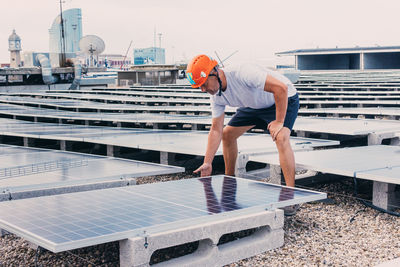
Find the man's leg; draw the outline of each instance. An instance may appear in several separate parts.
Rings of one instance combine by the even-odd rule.
[[[225,174],[232,176],[235,174],[235,166],[238,152],[237,139],[244,133],[255,126],[245,126],[235,127],[228,125],[223,128],[222,142],[223,146],[223,153],[225,165]]]
[[[283,127],[278,134],[275,142],[279,153],[279,159],[281,168],[284,175],[285,181],[287,186],[294,187],[295,183],[295,160],[293,151],[291,147],[290,140],[290,131],[288,127]]]

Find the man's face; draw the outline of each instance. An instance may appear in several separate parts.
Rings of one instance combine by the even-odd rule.
[[[206,92],[212,95],[215,95],[219,90],[219,85],[218,80],[216,76],[208,76],[208,77],[205,83],[200,87],[202,92]]]

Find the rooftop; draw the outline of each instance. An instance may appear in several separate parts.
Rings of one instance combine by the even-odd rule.
[[[365,51],[370,52],[400,52],[400,46],[377,46],[373,47],[363,47],[341,48],[325,48],[305,49],[301,49],[285,51],[276,53],[276,55],[280,56],[287,55],[308,54],[332,53],[344,52],[349,53],[357,53]]]

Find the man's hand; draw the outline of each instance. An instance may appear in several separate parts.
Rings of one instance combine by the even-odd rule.
[[[270,122],[267,127],[273,140],[274,141],[275,141],[278,134],[283,127],[283,123],[275,120],[271,122]]]
[[[210,176],[212,172],[212,165],[209,163],[203,163],[200,167],[193,172],[194,173],[199,173],[200,171],[201,177],[207,176]]]

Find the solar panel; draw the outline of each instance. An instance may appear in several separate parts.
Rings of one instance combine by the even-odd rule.
[[[399,158],[400,152],[400,146],[373,145],[373,146],[354,147],[334,149],[313,151],[303,151],[295,152],[296,164],[299,167],[325,173],[330,173],[339,175],[369,179],[390,183],[400,183],[400,179],[393,180],[393,177],[387,177],[382,175],[385,173],[390,173],[390,168],[396,167],[400,166],[400,162]],[[279,165],[278,159],[272,155],[258,155],[251,157],[251,160],[261,162],[272,164]],[[373,176],[372,175],[368,176],[369,171],[370,173],[376,172],[381,172],[381,175]],[[394,172],[397,168],[392,171]]]
[[[80,90],[78,91],[72,91],[66,92],[72,94],[86,94],[109,95],[121,95],[145,97],[157,97],[174,98],[178,97],[189,98],[197,98],[208,99],[209,95],[203,93],[199,90],[196,92],[161,92],[153,91],[149,92],[143,91],[118,90]],[[47,93],[66,93],[65,91],[59,90],[57,91],[47,91]]]
[[[294,130],[298,131],[321,132],[336,134],[349,135],[366,135],[370,133],[383,132],[393,132],[400,131],[400,122],[393,120],[383,120],[361,119],[337,118],[324,118],[298,117],[294,126]]]
[[[190,179],[168,182],[99,190],[36,198],[4,202],[0,203],[0,227],[51,251],[57,252],[109,242],[183,227],[195,224],[229,218],[236,216],[264,210],[271,210],[289,205],[322,199],[326,198],[326,194],[307,190],[290,188],[232,177],[220,175],[210,177]]]
[[[135,97],[129,96],[107,95],[102,95],[84,94],[74,95],[66,93],[29,93],[31,94],[18,93],[18,95],[38,96],[40,97],[62,99],[73,99],[93,101],[111,102],[128,103],[145,103],[150,105],[156,103],[180,104],[205,105],[209,104],[209,99],[198,99],[176,98],[167,99],[165,98],[157,98]]]
[[[95,111],[99,110],[110,111],[131,111],[160,112],[206,112],[210,114],[211,110],[208,103],[201,105],[194,106],[192,105],[170,106],[163,105],[159,106],[136,105],[130,104],[123,104],[105,103],[80,100],[74,100],[70,99],[61,101],[56,99],[38,99],[31,97],[0,96],[0,103],[21,104],[27,105],[49,107],[72,110],[81,109]],[[7,104],[3,104],[6,106],[0,106],[0,110],[4,110],[4,112],[11,109],[14,113],[24,108],[21,107]],[[226,113],[234,113],[237,108],[226,107]],[[58,110],[47,110],[53,114],[57,114]],[[27,110],[32,110],[27,107],[23,107]],[[39,111],[42,109],[35,109]]]
[[[1,162],[0,175],[0,193],[8,193],[13,194],[22,192],[26,193],[35,191],[66,187],[99,183],[109,183],[121,181],[136,177],[183,172],[185,168],[144,162],[133,160],[118,159],[109,157],[82,154],[70,152],[28,148],[19,148],[18,153],[2,154],[0,157]],[[35,196],[34,194],[28,197]]]
[[[30,122],[28,126],[21,127],[17,126],[17,131],[14,127],[3,129],[8,120],[4,119],[0,121],[5,123],[0,125],[0,133],[11,135],[28,136],[34,138],[45,138],[58,140],[79,141],[141,149],[185,154],[196,155],[204,155],[206,146],[208,133],[204,131],[155,130],[147,129],[99,127],[95,126],[66,125],[54,124],[58,127],[48,127],[51,123],[36,123]],[[263,152],[269,152],[273,153],[277,152],[275,144],[269,136],[262,134],[247,133],[238,139],[239,150],[246,153]],[[338,141],[297,137],[291,137],[291,143],[294,150],[312,149],[314,147],[323,147],[327,146],[338,145]],[[219,149],[217,153],[222,155],[222,149]],[[40,124],[44,128],[37,128]]]
[[[88,138],[85,140],[95,143],[108,144],[117,146],[130,147],[141,149],[151,150],[202,156],[205,152],[208,133],[203,131],[169,131],[165,130],[164,132],[159,132],[152,134],[144,134],[138,133],[135,138],[127,136],[101,136]],[[243,153],[273,153],[277,152],[276,145],[268,135],[258,134],[245,134],[238,139],[239,151]],[[290,141],[294,150],[312,149],[314,147],[319,147],[330,146],[339,144],[338,141],[327,140],[296,137],[292,137]],[[217,155],[222,155],[222,149],[220,146],[217,151]]]
[[[387,116],[400,117],[400,108],[392,107],[376,107],[366,108],[368,107],[360,108],[346,108],[342,107],[340,108],[324,108],[302,109],[299,110],[299,115],[319,114],[323,114],[327,115],[331,114],[346,115],[353,115],[358,116],[358,115],[381,116]]]

